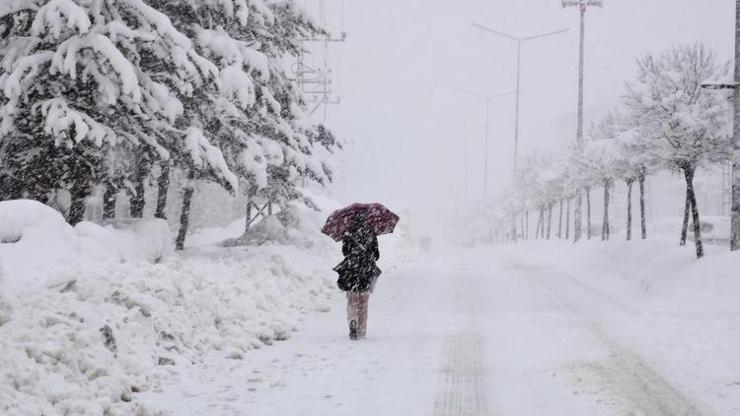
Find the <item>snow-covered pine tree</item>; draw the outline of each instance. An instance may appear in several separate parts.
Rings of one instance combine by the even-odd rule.
[[[228,169],[218,148],[211,146],[196,124],[200,121],[187,117],[182,99],[204,90],[215,89],[219,73],[215,66],[197,53],[188,37],[174,28],[167,17],[140,0],[4,0],[0,5],[0,90],[0,161],[3,166],[4,197],[28,196],[40,199],[52,189],[65,188],[71,191],[73,203],[69,213],[70,222],[75,223],[83,219],[84,201],[96,184],[107,184],[106,196],[111,199],[120,188],[136,189],[146,170],[136,168],[169,158],[174,150],[182,149],[192,166],[235,188],[238,183]]]
[[[702,243],[699,211],[694,190],[694,177],[698,167],[727,161],[730,156],[731,148],[729,138],[729,102],[727,97],[702,89],[701,84],[707,80],[724,78],[728,73],[730,65],[718,63],[714,53],[705,46],[699,44],[690,46],[678,46],[658,56],[648,55],[638,60],[638,71],[636,79],[629,83],[623,100],[627,113],[640,127],[641,133],[652,139],[662,142],[663,158],[668,166],[683,173],[686,183],[686,207],[690,208],[694,226],[694,238],[697,258],[704,256]]]
[[[285,58],[299,53],[302,39],[316,36],[325,33],[292,2],[279,2],[265,3],[261,0],[235,0],[195,2],[180,0],[163,0],[156,5],[165,13],[173,16],[174,25],[194,38],[199,52],[214,62],[221,70],[222,97],[212,109],[213,122],[209,131],[215,135],[230,167],[246,184],[245,189],[250,196],[259,196],[280,205],[302,197],[295,187],[305,178],[323,183],[331,179],[331,172],[319,149],[333,150],[338,144],[331,133],[322,126],[314,126],[304,113],[301,93],[285,71]]]

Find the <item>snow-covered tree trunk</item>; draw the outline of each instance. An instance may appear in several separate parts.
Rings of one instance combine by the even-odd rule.
[[[548,206],[548,210],[547,227],[546,239],[549,240],[551,239],[552,219],[553,204],[551,202]]]
[[[563,208],[563,202],[562,198],[559,202],[559,210],[558,229],[558,233],[557,235],[559,239],[562,239],[563,235],[562,236]]]
[[[626,184],[628,189],[627,196],[627,215],[626,236],[626,240],[630,241],[632,237],[632,191],[633,187],[634,179],[627,179]]]
[[[538,211],[538,221],[536,226],[535,235],[535,239],[539,239],[540,237],[540,233],[543,226],[543,216],[542,211],[540,208]]]
[[[591,212],[590,187],[586,187],[585,190],[586,194],[587,216],[587,239],[591,239],[592,237],[591,224]]]
[[[92,191],[92,187],[90,181],[90,170],[87,166],[75,163],[76,166],[71,168],[72,174],[76,179],[70,189],[71,202],[67,220],[73,226],[84,220],[86,206],[85,201],[87,197],[89,197]]]
[[[687,240],[688,228],[691,206],[690,198],[688,192],[688,188],[685,195],[685,201],[684,214],[680,242],[680,246],[685,246]]]
[[[524,226],[525,224],[524,215],[525,217],[525,212],[523,209],[520,213],[519,218],[519,232],[521,232],[521,239],[526,240],[525,230]],[[515,225],[516,228],[516,222],[514,225]],[[518,235],[517,238],[519,237]]]
[[[143,157],[136,157],[136,165],[134,171],[134,175],[132,179],[133,189],[131,190],[130,201],[130,216],[133,218],[142,218],[143,216],[145,205],[145,182],[149,172],[148,171],[149,165],[144,161]]]
[[[155,218],[166,219],[167,196],[170,184],[170,165],[168,161],[165,161],[160,163],[161,170],[158,179],[158,187],[157,202],[155,214]]]
[[[540,237],[541,239],[545,239],[546,231],[546,208],[547,207],[543,206],[540,209],[540,213],[542,225],[540,232]]]
[[[42,203],[47,204],[49,199],[47,191],[42,188],[35,186],[35,183],[32,182],[27,184],[26,188],[26,192],[28,196],[28,198]]]
[[[4,175],[0,175],[0,201],[18,199],[22,199],[22,188],[23,184],[18,181],[17,179],[10,176]]]
[[[608,241],[610,232],[609,215],[610,189],[610,180],[606,179],[603,184],[604,192],[603,210],[602,231],[602,241]]]
[[[194,190],[194,186],[192,182],[194,178],[194,172],[191,171],[188,176],[188,181],[184,188],[181,216],[180,217],[180,226],[176,240],[176,250],[183,250],[189,226],[189,218]]]
[[[641,173],[638,177],[638,181],[640,194],[640,212],[641,220],[640,218],[641,236],[642,239],[647,239],[646,218],[645,192],[645,181],[646,179],[645,174]]]
[[[567,241],[570,237],[570,215],[571,211],[570,207],[571,203],[571,198],[567,199],[566,215],[565,232],[565,238]]]
[[[116,203],[118,190],[116,188],[112,183],[107,183],[105,189],[103,196],[103,219],[111,219],[115,218],[116,212]]]
[[[578,242],[582,235],[582,207],[583,203],[582,199],[582,192],[579,187],[575,198],[576,202],[574,213],[574,217],[573,236],[574,242]]]
[[[689,167],[684,170],[687,188],[687,197],[691,206],[691,211],[694,233],[694,239],[697,258],[701,258],[704,256],[703,243],[701,237],[701,226],[693,181],[695,173],[695,167]]]

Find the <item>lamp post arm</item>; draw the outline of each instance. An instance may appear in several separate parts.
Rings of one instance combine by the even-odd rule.
[[[522,38],[521,41],[527,41],[541,38],[554,35],[568,32],[570,30],[567,28],[559,30],[545,33],[526,37]]]
[[[521,42],[522,40],[523,39],[492,29],[482,25],[475,22],[473,22],[472,25],[477,28],[497,35],[503,37],[504,37],[517,42]]]

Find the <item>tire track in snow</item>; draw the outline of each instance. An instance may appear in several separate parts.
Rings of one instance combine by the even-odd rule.
[[[433,416],[482,416],[487,415],[483,384],[485,369],[483,364],[482,339],[476,333],[464,333],[446,338],[443,345],[443,353],[440,371],[442,379],[442,385],[436,397]]]
[[[637,354],[623,347],[604,333],[598,325],[593,324],[589,326],[589,331],[609,348],[609,359],[603,364],[595,368],[607,382],[608,389],[613,393],[628,400],[635,409],[645,416],[709,416],[703,412],[685,396],[666,381]]]
[[[573,274],[559,270],[556,277],[566,280],[575,287],[585,292],[602,300],[613,307],[633,317],[641,317],[643,314],[619,301],[612,296],[582,282],[576,278]],[[550,269],[540,266],[525,265],[525,264],[518,262],[509,260],[508,262],[512,269],[523,273],[532,272],[546,272]]]
[[[564,296],[558,296],[555,289],[541,279],[529,273],[523,273],[533,281],[543,294],[549,298],[553,306],[571,317],[573,321],[580,324],[596,339],[607,348],[609,356],[606,360],[595,362],[585,363],[582,369],[598,379],[603,388],[618,399],[617,407],[630,407],[623,415],[630,416],[710,416],[711,414],[703,411],[653,369],[636,353],[624,347],[605,333],[597,323],[586,321],[584,313]]]

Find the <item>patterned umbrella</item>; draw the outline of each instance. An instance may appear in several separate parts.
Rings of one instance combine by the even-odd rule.
[[[345,232],[353,225],[354,219],[358,217],[363,218],[366,223],[375,235],[379,235],[392,233],[400,217],[381,204],[377,203],[364,204],[362,203],[356,203],[347,207],[334,211],[328,218],[325,225],[322,229],[322,233],[326,234],[336,241],[342,241]]]

